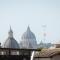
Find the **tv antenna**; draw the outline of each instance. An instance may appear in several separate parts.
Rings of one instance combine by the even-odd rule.
[[[46,39],[46,28],[47,26],[46,25],[42,25],[43,31],[43,40],[45,43]]]

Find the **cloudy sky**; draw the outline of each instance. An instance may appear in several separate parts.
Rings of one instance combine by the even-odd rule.
[[[42,41],[47,42],[53,42],[59,40],[60,40],[60,0],[0,0],[0,42],[2,43],[7,39],[8,35],[8,32],[11,24],[12,29],[14,32],[14,36],[17,41],[20,42],[22,34],[25,32],[28,26],[29,25],[32,31],[32,33],[33,31],[36,37],[36,39],[38,43],[42,40]],[[43,32],[44,28],[43,25],[46,25],[45,32],[46,30],[46,38],[45,36],[46,40],[44,41]]]

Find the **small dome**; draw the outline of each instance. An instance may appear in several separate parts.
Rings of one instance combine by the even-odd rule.
[[[17,42],[14,38],[9,38],[5,41],[4,46],[4,48],[19,48],[19,46]]]
[[[11,28],[10,27],[10,31],[8,33],[9,36],[8,37],[4,44],[4,48],[19,48],[19,44],[17,42],[13,37],[13,32]]]
[[[22,40],[21,39],[20,43],[23,48],[25,47],[26,48],[36,48],[37,43],[36,42],[36,38],[33,32],[31,32],[29,25],[26,32],[25,31],[21,38]]]
[[[54,43],[54,47],[56,48],[60,48],[60,40],[57,41],[57,39]]]

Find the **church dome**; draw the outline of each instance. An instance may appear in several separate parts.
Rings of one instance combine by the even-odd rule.
[[[36,40],[36,38],[33,32],[31,32],[29,25],[26,32],[25,31],[21,38],[21,42],[20,43],[22,47],[29,48],[36,48],[36,43],[37,45]]]
[[[27,31],[22,35],[22,39],[36,39],[36,38],[33,32],[32,33],[29,26],[28,25]]]
[[[13,36],[13,32],[10,26],[10,31],[8,33],[9,36],[8,37],[4,44],[4,48],[19,48],[19,44],[17,42],[14,38]]]

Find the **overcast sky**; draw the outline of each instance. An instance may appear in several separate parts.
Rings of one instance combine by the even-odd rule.
[[[42,41],[46,42],[53,42],[59,40],[60,40],[60,0],[0,0],[0,42],[2,43],[6,40],[8,36],[8,32],[10,27],[9,28],[10,24],[14,33],[14,37],[18,42],[19,43],[21,39],[22,34],[25,32],[28,26],[29,25],[32,32],[35,34],[37,42],[40,43],[41,39]],[[45,27],[46,33],[46,40],[44,41],[43,38],[43,29],[45,29],[41,26],[46,25],[46,29]]]

